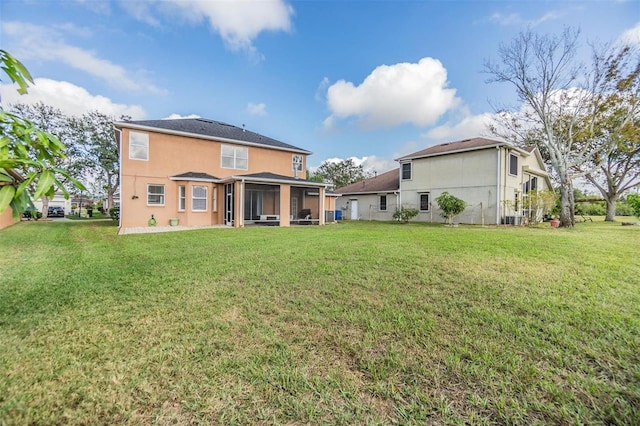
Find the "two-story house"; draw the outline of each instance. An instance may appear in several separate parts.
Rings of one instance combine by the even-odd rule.
[[[505,142],[482,138],[475,138],[460,141],[441,144],[398,158],[400,169],[393,172],[399,177],[397,187],[389,184],[383,188],[374,188],[371,182],[365,181],[347,188],[337,190],[342,196],[336,207],[345,210],[344,218],[365,219],[373,216],[360,208],[362,196],[369,196],[369,207],[376,210],[376,204],[370,199],[372,195],[379,197],[378,210],[389,210],[389,196],[398,194],[397,206],[418,209],[416,221],[437,222],[442,221],[436,198],[445,191],[467,202],[465,211],[456,218],[458,222],[472,224],[519,224],[534,216],[538,219],[542,212],[538,207],[530,204],[532,197],[525,197],[531,191],[544,191],[552,188],[550,179],[538,150],[533,148],[522,149]],[[353,209],[354,204],[359,210],[356,214]],[[375,191],[365,193],[367,187]]]
[[[325,211],[332,211],[335,197],[326,196],[326,184],[305,180],[306,158],[312,152],[226,123],[200,118],[195,119],[128,121],[114,123],[120,147],[120,228],[145,226],[149,224],[197,226],[224,225],[235,227],[250,225],[262,225],[325,224]]]

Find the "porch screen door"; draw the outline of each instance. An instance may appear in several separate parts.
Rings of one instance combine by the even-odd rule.
[[[224,206],[225,212],[224,221],[225,225],[230,226],[234,226],[234,182],[229,184],[225,184],[224,188],[225,196]]]

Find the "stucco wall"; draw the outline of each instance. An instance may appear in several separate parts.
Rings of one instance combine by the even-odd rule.
[[[521,200],[523,184],[531,174],[524,172],[525,166],[544,173],[535,154],[524,153],[507,147],[500,147],[436,156],[413,160],[412,165],[412,179],[401,181],[401,202],[404,207],[419,208],[420,194],[429,193],[431,207],[428,211],[421,211],[414,221],[444,222],[435,199],[445,191],[465,201],[467,205],[464,212],[455,218],[456,222],[472,224],[499,224],[503,216],[517,214],[514,210],[505,211],[504,200],[515,200],[516,193]],[[518,156],[518,173],[514,175],[509,174],[509,152]],[[538,177],[538,190],[549,189],[544,178]]]
[[[353,208],[353,200],[357,200],[358,208],[357,216],[359,220],[365,220],[388,221],[393,220],[393,215],[396,211],[397,197],[395,194],[387,194],[387,210],[382,212],[379,208],[380,195],[386,194],[356,194],[352,195],[344,194],[336,200],[336,209],[342,210],[342,220],[351,220]]]
[[[3,229],[8,227],[16,223],[17,222],[13,219],[12,212],[11,208],[7,208],[1,215],[0,213],[0,229]]]

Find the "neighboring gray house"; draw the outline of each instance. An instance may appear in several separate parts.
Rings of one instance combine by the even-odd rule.
[[[466,202],[467,206],[463,213],[456,217],[456,222],[472,224],[499,224],[503,223],[520,224],[527,217],[535,216],[539,218],[543,212],[531,205],[523,196],[531,190],[543,191],[551,188],[550,179],[538,150],[534,148],[522,149],[505,142],[482,138],[474,138],[461,141],[441,144],[396,159],[400,164],[400,206],[417,209],[421,211],[414,221],[441,222],[440,211],[435,200],[441,194],[446,191]]]
[[[341,195],[336,202],[336,208],[340,213],[342,219],[353,220],[393,220],[392,217],[399,205],[399,169],[395,169],[376,176],[335,190],[334,192]]]

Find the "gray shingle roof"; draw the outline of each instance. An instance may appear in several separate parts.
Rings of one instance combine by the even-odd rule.
[[[399,169],[394,169],[392,170],[373,177],[357,182],[335,190],[336,193],[341,194],[369,193],[388,192],[398,191],[399,187]]]
[[[183,179],[187,180],[192,179],[206,180],[210,180],[214,181],[219,179],[218,178],[214,176],[210,175],[206,173],[196,172],[188,172],[177,175],[171,176],[172,179],[176,180]]]
[[[412,159],[444,154],[454,152],[467,151],[492,147],[497,146],[510,145],[500,141],[483,138],[473,138],[460,141],[441,144],[430,147],[399,158],[398,160]]]
[[[311,186],[326,186],[326,184],[321,182],[312,181],[304,179],[296,179],[295,177],[282,175],[277,174],[269,172],[261,172],[259,173],[254,173],[250,174],[238,175],[235,177],[240,177],[250,179],[266,180],[281,181],[293,182],[301,184],[308,184]]]
[[[168,133],[177,133],[215,139],[220,138],[241,143],[266,146],[278,149],[310,154],[311,152],[303,149],[251,131],[218,121],[202,118],[195,118],[191,119],[144,120],[140,121],[135,121],[115,122],[116,127],[139,128],[148,128],[152,130]]]

